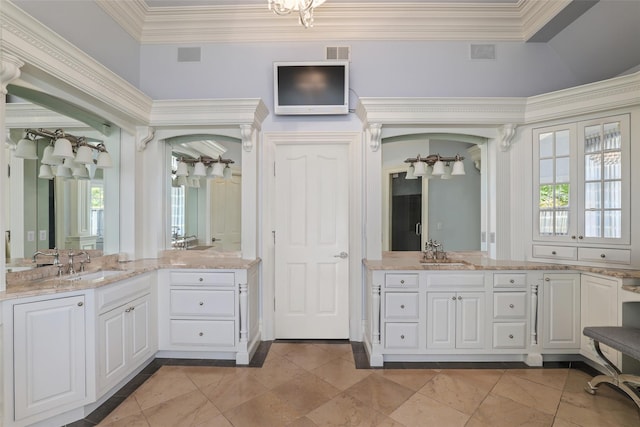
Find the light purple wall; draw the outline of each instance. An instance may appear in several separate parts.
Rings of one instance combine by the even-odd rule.
[[[74,44],[86,53],[135,86],[139,86],[140,76],[140,47],[137,41],[126,32],[108,15],[92,1],[54,1],[32,0],[14,0],[15,4],[63,37]]]

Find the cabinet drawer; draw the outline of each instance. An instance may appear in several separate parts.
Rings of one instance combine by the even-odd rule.
[[[497,349],[525,348],[525,338],[526,328],[525,323],[494,323],[493,328],[493,347]]]
[[[526,292],[503,292],[501,293],[494,293],[494,319],[502,319],[523,318],[526,314]]]
[[[144,275],[103,287],[98,289],[97,294],[97,308],[99,313],[103,313],[126,303],[142,295],[150,293],[151,287],[151,277],[148,273]]]
[[[235,290],[205,290],[195,289],[191,290],[185,289],[172,289],[170,292],[170,309],[171,315],[189,315],[219,317],[234,317],[235,313]]]
[[[577,260],[577,248],[573,247],[559,246],[533,245],[533,256],[537,258],[559,259],[562,260]]]
[[[583,248],[578,248],[578,261],[586,261],[623,264],[630,264],[631,260],[631,255],[630,250],[618,249]]]
[[[419,274],[385,274],[385,286],[389,287],[393,287],[414,288],[418,286],[418,282]]]
[[[385,348],[394,348],[413,349],[418,348],[418,323],[385,323]]]
[[[418,315],[418,293],[414,292],[401,293],[399,292],[387,292],[385,295],[385,317],[389,319],[396,318],[406,318],[417,319]]]
[[[473,288],[484,288],[484,274],[469,274],[449,272],[442,274],[429,274],[427,277],[427,287],[432,288],[443,288],[451,289],[452,287]]]
[[[234,321],[176,320],[170,320],[170,341],[172,345],[207,346],[235,346],[235,334]]]
[[[494,288],[514,288],[526,287],[526,274],[519,274],[521,273],[513,274],[494,274]]]
[[[230,272],[209,272],[205,271],[201,272],[180,272],[172,271],[170,275],[170,281],[172,285],[208,285],[231,286],[235,285],[234,273]]]

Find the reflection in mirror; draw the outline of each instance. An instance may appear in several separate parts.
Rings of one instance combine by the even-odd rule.
[[[474,161],[478,143],[483,143],[484,139],[458,135],[411,135],[389,138],[383,141],[382,147],[383,207],[383,251],[419,251],[423,249],[427,240],[432,239],[442,243],[445,251],[480,250],[481,222],[481,176],[478,162]],[[415,160],[418,155],[423,159],[433,154],[421,176],[414,176],[411,160]],[[438,155],[443,159],[442,164],[432,164]],[[461,162],[453,170],[456,155]],[[437,170],[444,166],[443,175]]]
[[[239,252],[241,240],[241,142],[232,138],[215,135],[189,135],[167,139],[171,160],[170,213],[170,225],[171,247],[175,249],[210,249],[221,252]]]
[[[6,168],[10,171],[5,194],[8,199],[4,202],[7,227],[5,238],[8,266],[22,259],[30,260],[36,251],[48,251],[54,249],[101,250],[105,253],[117,253],[119,249],[119,164],[120,130],[110,128],[110,134],[106,135],[88,127],[84,124],[28,103],[11,103],[7,105],[8,126],[17,120],[11,110],[16,110],[28,117],[38,117],[41,123],[25,123],[25,119],[18,117],[21,128],[10,127],[6,147]],[[66,170],[60,165],[59,156],[52,162],[50,156],[56,140],[62,137],[55,133],[57,127],[40,128],[42,121],[49,125],[56,122],[57,117],[60,121],[69,139],[73,142],[70,155],[84,163],[73,165],[74,169]],[[26,127],[34,129],[28,139],[33,145],[34,153],[24,154],[19,144],[24,137]],[[81,149],[82,146],[100,147],[100,149]],[[23,114],[26,111],[36,111],[38,115]],[[99,156],[108,152],[109,158]],[[77,144],[81,136],[82,142]]]

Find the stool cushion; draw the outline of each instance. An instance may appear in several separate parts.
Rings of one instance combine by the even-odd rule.
[[[585,327],[583,331],[584,335],[623,353],[635,359],[640,360],[640,328],[626,327]]]

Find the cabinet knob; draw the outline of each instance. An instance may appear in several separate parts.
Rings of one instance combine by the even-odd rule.
[[[200,331],[199,336],[203,336],[204,335],[202,331],[201,333]]]
[[[513,309],[514,308],[514,304],[509,304],[509,308]]]
[[[401,280],[400,283],[403,284],[406,282],[403,280]]]
[[[81,307],[85,304],[83,302],[79,302],[76,304],[80,307]]]
[[[455,302],[456,298],[455,295],[454,297],[453,295],[452,300],[454,300]]]
[[[514,337],[513,334],[510,334],[509,337],[511,339],[515,338]]]
[[[460,296],[457,297],[458,300],[462,300],[462,297]]]
[[[405,339],[405,336],[403,335],[400,336],[401,339]]]
[[[509,283],[510,282],[512,284],[516,283],[515,282],[515,280],[514,279],[510,279]]]
[[[199,305],[202,306],[205,304],[201,301],[200,303],[199,301]]]
[[[201,278],[200,276],[199,281],[202,282],[203,280],[202,276]]]
[[[606,256],[604,253],[599,256],[604,259]]]
[[[557,253],[555,250],[551,252],[552,255],[556,255]]]
[[[577,237],[582,240],[584,237],[582,236]]]
[[[399,307],[402,309],[406,308],[405,307],[405,305],[403,304]]]
[[[129,308],[131,309],[129,310],[134,311],[135,309],[135,307],[133,306]]]
[[[575,241],[576,237],[574,234],[572,237],[571,235],[571,239],[574,239]]]
[[[550,281],[550,279],[548,276],[546,279],[545,277],[545,281],[548,281],[546,282]]]
[[[128,313],[131,311],[131,308],[127,308],[126,310],[125,308],[125,312]]]

